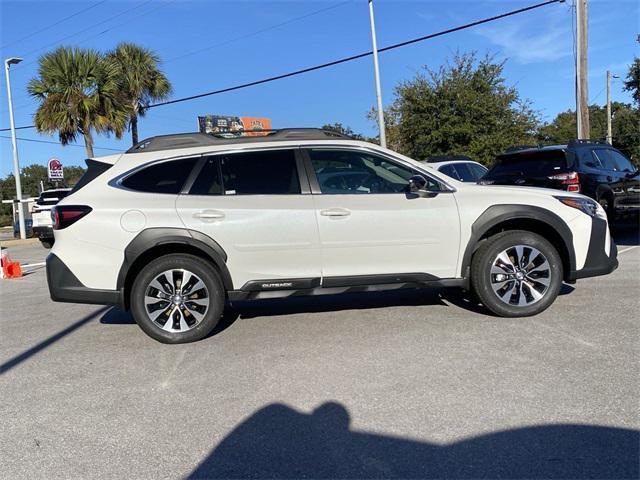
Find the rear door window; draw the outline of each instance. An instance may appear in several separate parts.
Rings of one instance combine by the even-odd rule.
[[[493,178],[503,176],[540,177],[545,177],[566,171],[568,168],[568,163],[566,157],[565,152],[561,150],[552,150],[550,151],[539,151],[502,155],[497,158],[494,165],[485,176],[485,178]]]
[[[122,180],[121,184],[126,188],[142,192],[156,193],[175,194],[179,193],[199,158],[198,157],[168,161],[151,165],[136,172]]]
[[[219,159],[216,157],[208,157],[194,182],[189,192],[192,195],[221,195],[223,192],[220,172]]]
[[[277,195],[300,194],[301,190],[296,163],[294,149],[287,150],[274,150],[224,155],[219,157],[222,180],[225,195]]]

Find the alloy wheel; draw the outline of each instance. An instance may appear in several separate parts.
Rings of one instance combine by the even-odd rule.
[[[551,267],[546,257],[538,249],[524,245],[516,245],[503,250],[493,261],[490,272],[491,286],[494,292],[501,301],[512,306],[527,307],[541,300],[549,288],[551,281]]]
[[[159,327],[166,331],[174,333],[181,333],[193,329],[202,321],[208,310],[210,303],[210,297],[208,289],[202,279],[192,272],[184,269],[174,269],[164,271],[155,277],[148,285],[145,291],[144,303],[146,312],[150,320]]]

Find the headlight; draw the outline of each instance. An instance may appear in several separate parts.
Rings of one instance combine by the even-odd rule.
[[[580,210],[590,216],[594,217],[598,217],[606,220],[607,218],[606,213],[599,203],[587,198],[566,197],[560,196],[556,196],[555,198],[564,204],[573,208]]]

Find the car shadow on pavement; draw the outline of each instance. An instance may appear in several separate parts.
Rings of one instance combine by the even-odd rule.
[[[252,318],[266,316],[274,316],[304,313],[329,312],[336,311],[381,308],[399,306],[445,305],[438,290],[426,289],[400,289],[390,291],[349,293],[306,296],[296,296],[274,299],[268,299],[234,302],[232,308],[241,318]]]
[[[561,478],[636,479],[639,473],[638,454],[640,444],[640,432],[636,430],[588,425],[560,424],[531,426],[470,437],[451,444],[438,444],[351,430],[349,411],[338,402],[328,402],[321,405],[309,414],[301,413],[283,404],[275,403],[261,408],[227,435],[189,475],[190,479],[237,478],[455,478]]]
[[[34,355],[70,334],[87,323],[93,320],[107,310],[110,307],[103,307],[87,315],[64,329],[42,341],[27,350],[0,364],[0,375],[4,374],[16,366],[25,361]]]

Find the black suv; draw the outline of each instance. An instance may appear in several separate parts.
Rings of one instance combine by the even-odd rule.
[[[565,145],[559,145],[536,147],[516,147],[497,157],[493,165],[480,182],[484,184],[544,187],[582,193],[598,201],[612,218],[617,213],[640,211],[640,181],[638,168],[620,152],[608,144],[585,141],[575,141]]]

